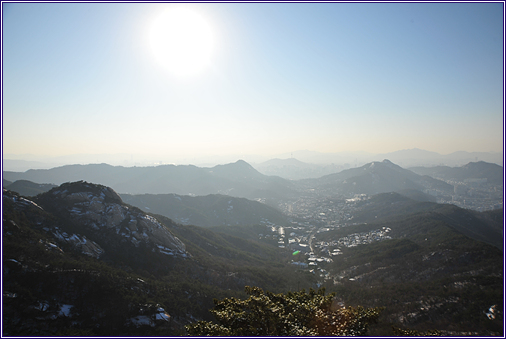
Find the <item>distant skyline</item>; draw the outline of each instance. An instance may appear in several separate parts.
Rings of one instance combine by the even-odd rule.
[[[338,168],[358,167],[370,162],[388,160],[402,167],[424,166],[429,167],[443,165],[454,167],[459,167],[472,162],[482,161],[497,164],[502,166],[504,161],[502,152],[466,152],[462,151],[444,154],[418,149],[411,149],[385,153],[353,152],[324,153],[305,150],[300,150],[288,153],[283,153],[269,156],[254,154],[233,154],[218,156],[214,155],[198,156],[189,155],[181,158],[167,157],[169,158],[149,156],[141,154],[78,154],[55,157],[48,157],[25,154],[21,155],[5,154],[3,161],[3,171],[23,172],[32,169],[48,169],[68,165],[106,164],[114,166],[130,167],[134,166],[141,167],[167,165],[194,165],[200,167],[210,167],[233,163],[242,160],[247,162],[255,167],[270,162],[289,164],[309,164],[319,166],[329,166],[334,170]]]
[[[503,3],[310,3],[14,3],[2,2],[3,48],[3,155],[31,154],[37,157],[58,157],[76,154],[139,154],[169,162],[176,159],[253,154],[266,157],[304,149],[323,153],[354,152],[386,153],[415,148],[446,154],[458,151],[477,152],[503,152],[504,95],[504,12]],[[193,13],[205,31],[196,48],[178,59],[169,58],[175,45],[163,46],[164,36],[153,38],[154,23],[168,13],[181,9]],[[176,33],[177,51],[184,49],[190,36]]]

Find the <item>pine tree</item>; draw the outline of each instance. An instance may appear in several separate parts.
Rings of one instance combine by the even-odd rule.
[[[323,288],[316,291],[311,288],[308,294],[304,290],[297,292],[290,292],[286,294],[276,294],[254,287],[248,287],[244,288],[249,297],[246,301],[233,298],[227,298],[220,301],[214,299],[215,307],[211,312],[215,317],[217,322],[200,321],[186,326],[188,333],[193,336],[326,336],[335,335],[360,336],[367,332],[369,322],[376,322],[382,308],[344,307],[336,306],[334,302],[335,292],[326,296]]]

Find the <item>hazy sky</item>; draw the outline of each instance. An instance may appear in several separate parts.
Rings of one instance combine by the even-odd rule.
[[[503,3],[375,3],[207,4],[75,3],[3,3],[3,154],[37,154],[55,156],[79,153],[143,153],[169,157],[209,154],[275,154],[303,149],[324,152],[361,151],[384,153],[403,149],[418,148],[446,154],[456,151],[503,151]],[[156,58],[149,38],[151,26],[163,12],[186,6],[206,21],[212,38],[211,56],[204,59],[204,67],[196,74],[182,75],[170,70]],[[205,54],[197,48],[194,57]]]

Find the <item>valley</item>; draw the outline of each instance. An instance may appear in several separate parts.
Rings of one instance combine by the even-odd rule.
[[[213,298],[244,297],[244,286],[256,286],[274,293],[322,288],[336,293],[336,302],[344,306],[384,307],[377,324],[371,326],[369,335],[392,336],[392,326],[420,331],[438,330],[444,335],[501,335],[503,323],[503,216],[502,203],[476,209],[464,209],[455,204],[443,204],[440,197],[460,191],[450,185],[455,176],[435,178],[417,174],[384,160],[319,178],[296,181],[265,177],[243,162],[211,169],[187,168],[200,176],[198,187],[189,177],[184,181],[210,194],[204,196],[154,193],[134,194],[118,193],[114,188],[86,181],[47,185],[24,182],[15,186],[16,180],[29,180],[20,174],[7,173],[8,187],[20,187],[38,195],[24,195],[3,189],[4,329],[11,335],[184,335],[184,325],[201,319],[209,321]],[[465,193],[488,189],[502,192],[502,185],[490,179],[477,182],[461,176],[459,182],[474,185]],[[165,167],[156,171],[171,170],[158,178],[168,187],[178,181],[180,192],[188,191],[182,182],[166,176],[182,175],[184,168]],[[122,187],[142,187],[125,179],[132,175],[122,168]],[[105,177],[93,168],[92,177],[116,180],[111,167],[102,167],[111,172]],[[89,295],[92,290],[110,304],[123,305],[122,312]],[[55,175],[51,171],[29,172],[32,179],[39,175]],[[226,186],[229,193],[240,192],[239,196],[222,194]],[[135,175],[151,169],[135,169]],[[98,318],[92,314],[102,309]],[[482,174],[474,172],[471,179]]]
[[[375,1],[208,1],[6,1],[2,1],[2,252],[2,304],[1,337],[169,338],[176,337],[407,337],[430,336],[463,337],[505,337],[504,136],[504,21],[505,1]]]

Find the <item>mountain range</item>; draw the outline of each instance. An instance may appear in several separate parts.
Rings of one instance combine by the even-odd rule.
[[[408,169],[420,175],[426,175],[443,180],[448,180],[460,182],[470,181],[478,179],[486,179],[486,182],[495,185],[502,185],[504,180],[504,174],[503,167],[496,164],[481,161],[477,162],[472,162],[460,167],[437,166],[433,167],[412,167]]]
[[[407,149],[386,153],[352,152],[347,152],[325,153],[305,150],[301,151],[296,151],[279,155],[276,157],[282,159],[295,158],[306,163],[325,165],[331,164],[340,165],[347,165],[351,167],[356,167],[374,161],[380,161],[384,159],[389,159],[393,162],[405,167],[422,166],[434,166],[443,164],[449,166],[461,166],[469,162],[484,161],[503,165],[503,154],[499,152],[471,152],[459,151],[444,155],[440,153],[413,148],[414,149]]]
[[[265,174],[276,175],[287,178],[283,173],[300,175],[305,173],[312,175],[306,178],[315,177],[315,173],[322,175],[331,174],[327,171],[334,167],[347,168],[360,166],[373,161],[380,161],[384,159],[389,159],[403,167],[444,165],[449,166],[461,166],[469,162],[483,161],[503,165],[503,152],[466,152],[462,151],[444,154],[414,148],[385,153],[353,152],[341,152],[327,153],[304,150],[300,150],[276,155],[270,157],[254,155],[242,155],[216,156],[212,155],[201,157],[167,158],[158,156],[153,157],[137,154],[78,154],[55,157],[44,157],[27,154],[22,155],[10,154],[4,154],[3,161],[3,169],[11,171],[25,171],[31,169],[48,169],[69,164],[107,163],[112,165],[129,167],[134,166],[151,166],[174,163],[181,164],[194,164],[200,167],[212,167],[218,164],[234,162],[238,159],[243,159]],[[268,164],[271,160],[278,159],[288,160],[295,158],[304,163],[301,168],[289,170],[292,172],[275,172],[276,168]],[[260,169],[267,166],[270,173],[264,172]],[[316,172],[308,170],[308,166],[314,167]],[[304,179],[297,177],[291,179]]]
[[[349,226],[316,233],[312,245],[321,251],[334,254],[332,262],[322,267],[329,278],[325,288],[336,288],[345,298],[365,307],[381,304],[387,311],[385,318],[407,327],[425,331],[431,328],[447,329],[447,336],[469,336],[496,335],[503,324],[495,315],[495,307],[503,309],[502,299],[504,286],[503,269],[503,210],[476,212],[461,209],[456,206],[414,201],[395,193],[385,193],[357,203],[358,209]],[[385,327],[383,332],[377,332],[378,337],[389,335]]]
[[[485,315],[492,308],[503,309],[503,228],[502,210],[478,213],[452,206],[413,200],[398,193],[385,193],[347,203],[354,206],[347,222],[334,229],[305,227],[298,223],[282,227],[270,224],[204,227],[182,224],[164,216],[145,211],[126,202],[124,198],[160,198],[160,209],[182,199],[179,209],[191,206],[204,215],[219,209],[252,208],[259,213],[267,212],[251,202],[220,196],[208,196],[200,200],[178,195],[120,195],[111,187],[83,181],[62,184],[34,197],[25,197],[5,189],[3,195],[3,294],[3,334],[15,336],[161,336],[184,335],[182,325],[200,319],[209,319],[213,298],[244,297],[244,286],[256,286],[275,292],[323,287],[339,296],[336,301],[348,305],[385,306],[382,322],[371,329],[371,335],[389,336],[392,325],[424,330],[441,329],[447,335],[467,333],[482,335],[501,335],[502,319]],[[313,181],[331,191],[346,192],[347,185],[342,183],[363,176],[377,180],[398,177],[401,183],[388,183],[406,194],[426,200],[425,196],[405,188],[433,182],[384,160],[335,177]],[[213,169],[220,175],[238,181],[265,180],[247,166],[240,164],[246,173],[239,173],[227,166]],[[301,268],[307,262],[313,265],[311,270]],[[372,187],[377,191],[386,187],[379,184]],[[328,256],[328,262],[319,256]]]
[[[306,194],[341,195],[351,197],[357,194],[375,194],[388,192],[415,191],[428,193],[445,202],[453,200],[455,185],[463,182],[479,189],[474,191],[459,188],[459,194],[467,192],[482,201],[475,208],[491,209],[487,206],[501,206],[497,196],[501,193],[503,168],[498,165],[484,162],[470,163],[460,167],[420,167],[405,169],[386,159],[369,163],[360,167],[345,169],[338,172],[311,179],[291,180],[262,174],[244,161],[207,168],[192,166],[163,165],[154,167],[125,167],[102,164],[90,165],[71,165],[45,170],[31,170],[24,172],[4,172],[4,186],[24,195],[34,195],[61,183],[82,180],[106,185],[123,194],[137,195],[142,194],[174,194],[180,196],[196,196],[221,195],[260,201],[274,207],[283,202],[298,199]],[[154,208],[162,214],[182,221],[190,215],[172,210],[170,215],[161,212],[160,204],[147,196],[143,199],[155,205],[151,206],[134,199],[132,203],[141,208]],[[212,220],[214,211],[207,211],[205,217],[193,213],[193,222],[203,225],[208,225],[204,219]],[[254,220],[248,217],[244,219],[229,220],[233,223],[248,222]],[[290,163],[296,165],[301,163],[293,158]],[[179,206],[187,211],[189,206]],[[484,181],[487,185],[478,187]],[[492,200],[488,198],[493,193]],[[220,218],[224,215],[218,212]]]
[[[286,261],[287,255],[277,247],[207,230],[194,226],[182,226],[163,216],[146,213],[135,207],[124,203],[119,195],[109,187],[81,181],[63,184],[33,198],[24,197],[12,191],[3,190],[3,335],[24,336],[105,336],[148,335],[167,336],[183,334],[183,325],[194,319],[210,319],[209,311],[216,297],[242,296],[244,285],[263,286],[272,290],[285,290],[294,278],[306,286],[313,286],[314,278],[309,275],[299,275]]]
[[[504,234],[503,225],[493,213],[498,213],[500,210],[480,212],[463,209],[453,205],[447,204],[439,204],[432,202],[422,202],[413,200],[394,192],[389,192],[376,195],[367,200],[359,202],[352,221],[355,223],[369,223],[373,222],[378,223],[388,220],[405,217],[407,215],[414,215],[432,216],[443,222],[454,230],[471,238],[477,240],[490,244],[502,250],[503,246],[503,236]]]
[[[330,154],[306,151],[300,151],[289,154],[284,154],[285,158],[277,158],[259,163],[251,163],[257,170],[264,174],[278,176],[287,179],[296,180],[312,178],[316,178],[354,167],[358,167],[368,163],[380,161],[384,159],[388,159],[404,168],[416,167],[423,168],[431,168],[435,166],[459,167],[470,162],[484,161],[498,165],[502,165],[503,155],[499,153],[479,153],[457,152],[447,155],[443,155],[433,152],[426,151],[418,149],[411,149],[382,154],[372,154],[363,152],[355,153],[328,153]]]
[[[136,194],[164,194],[171,193],[183,195],[197,195],[222,194],[253,199],[261,198],[276,199],[287,197],[294,194],[292,185],[288,180],[277,177],[264,176],[244,161],[238,161],[232,164],[220,165],[210,168],[201,168],[191,165],[164,165],[153,167],[130,167],[112,166],[105,164],[79,165],[69,165],[46,170],[29,170],[25,172],[14,172],[4,171],[3,175],[6,180],[13,182],[17,180],[27,180],[38,183],[48,183],[58,185],[67,182],[83,180],[108,186],[121,193]]]

